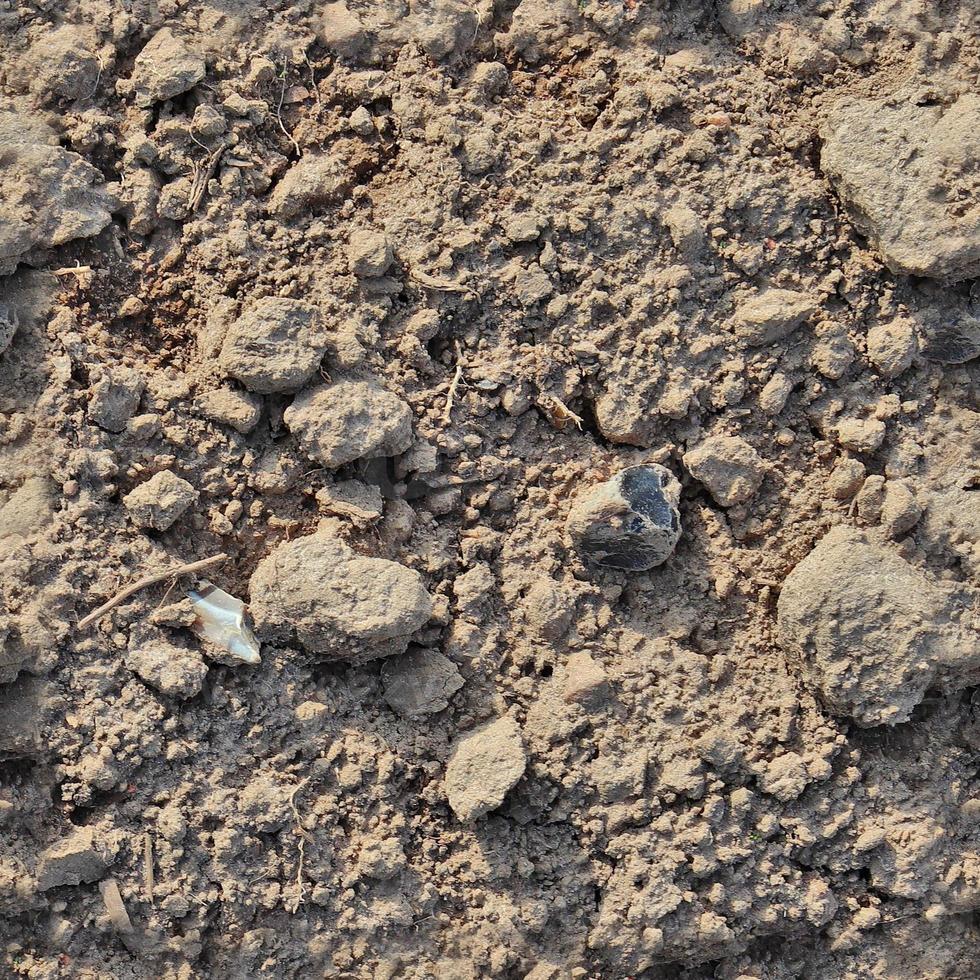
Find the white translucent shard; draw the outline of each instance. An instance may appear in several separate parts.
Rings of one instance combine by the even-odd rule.
[[[252,631],[245,625],[244,616],[245,606],[243,602],[207,581],[202,581],[200,590],[189,590],[186,594],[193,604],[197,617],[193,628],[196,634],[224,650],[234,659],[247,664],[256,664],[260,662],[260,646]]]

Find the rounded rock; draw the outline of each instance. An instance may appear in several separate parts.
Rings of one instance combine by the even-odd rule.
[[[362,458],[397,455],[407,450],[412,442],[412,412],[410,406],[398,396],[375,383],[363,381],[338,381],[330,385],[302,392],[284,413],[285,424],[297,437],[305,452],[325,467],[335,468]]]
[[[320,331],[316,309],[297,300],[279,297],[266,297],[260,300],[233,323],[225,336],[218,360],[225,373],[235,378],[251,391],[262,394],[297,391],[311,378],[323,358],[326,348],[326,339]]]
[[[645,571],[663,564],[672,554],[681,534],[679,507],[680,484],[669,470],[657,464],[645,464],[624,469],[609,480],[585,492],[573,505],[566,523],[566,529],[576,548],[584,559],[592,565],[629,571]]]
[[[250,581],[250,608],[258,637],[265,642],[290,642],[295,638],[303,647],[327,660],[342,660],[354,663],[401,654],[406,650],[412,634],[426,624],[432,614],[432,602],[419,573],[394,561],[358,555],[341,540],[332,528],[326,525],[310,535],[282,543],[258,563]]]

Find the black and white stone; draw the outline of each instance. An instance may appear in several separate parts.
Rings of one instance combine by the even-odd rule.
[[[680,484],[669,470],[657,464],[645,464],[624,469],[607,481],[583,492],[573,505],[566,523],[566,529],[581,557],[591,565],[630,571],[643,571],[662,565],[673,552],[681,533],[679,506]]]

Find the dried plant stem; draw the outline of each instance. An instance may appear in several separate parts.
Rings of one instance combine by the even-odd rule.
[[[458,341],[455,346],[457,357],[455,371],[448,390],[445,407],[442,418],[443,423],[447,425],[451,423],[451,413],[460,383],[463,375],[462,354],[462,350]]]
[[[308,832],[302,826],[301,817],[295,802],[297,795],[308,783],[309,779],[303,779],[294,789],[289,798],[289,805],[295,821],[295,831],[299,839],[298,844],[298,857],[296,879],[296,890],[293,898],[285,908],[293,915],[305,901],[305,886],[303,880],[303,873],[305,857],[305,845],[310,836]]]
[[[172,577],[191,574],[198,572],[227,560],[228,556],[222,553],[201,560],[176,566],[144,577],[119,592],[102,605],[79,621],[77,629],[83,629],[102,618],[106,614],[137,592],[143,589]]]
[[[154,900],[154,873],[152,840],[149,833],[144,833],[143,838],[144,860],[144,890],[148,901],[152,904]]]
[[[286,137],[293,145],[297,158],[301,156],[302,152],[298,143],[292,135],[287,129],[282,118],[282,109],[284,101],[286,88],[286,81],[289,65],[288,58],[284,64],[281,78],[282,82],[278,103],[276,110],[276,116],[279,127]]]

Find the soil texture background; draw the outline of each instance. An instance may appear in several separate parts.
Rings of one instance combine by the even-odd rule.
[[[0,976],[169,980],[327,977],[380,980],[975,980],[980,974],[980,361],[980,11],[967,0],[0,0]],[[201,625],[223,592],[244,602],[261,657],[234,623]],[[156,576],[92,621],[84,617],[145,576]],[[213,558],[196,576],[167,570]]]

